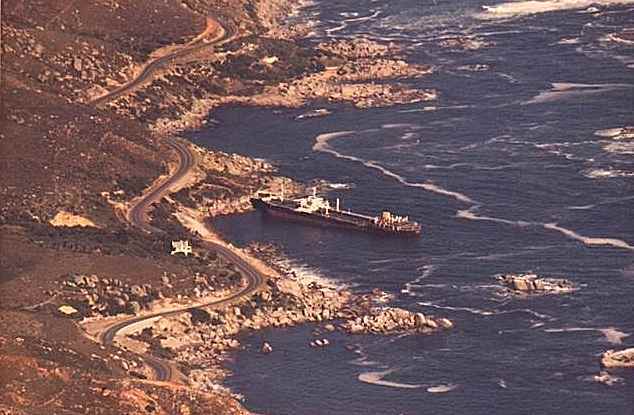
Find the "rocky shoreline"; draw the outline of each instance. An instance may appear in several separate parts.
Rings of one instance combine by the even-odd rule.
[[[1,370],[12,375],[2,395],[13,414],[46,410],[83,412],[102,407],[105,413],[165,412],[194,413],[247,413],[232,397],[222,392],[223,358],[239,347],[238,334],[267,327],[283,327],[311,322],[321,323],[324,332],[429,333],[450,325],[438,319],[384,306],[382,292],[354,294],[347,290],[306,281],[275,271],[259,294],[223,309],[201,308],[167,317],[141,320],[117,332],[114,344],[99,341],[108,330],[132,319],[214,303],[245,288],[246,281],[235,268],[201,247],[208,238],[250,261],[254,258],[216,238],[204,223],[206,217],[249,210],[249,196],[260,189],[302,191],[302,186],[276,174],[274,165],[258,160],[204,149],[177,139],[178,133],[205,125],[210,110],[226,103],[297,108],[317,99],[364,108],[434,100],[436,91],[415,88],[407,81],[432,73],[429,66],[409,64],[394,46],[364,41],[342,41],[310,46],[294,41],[311,23],[289,28],[277,23],[295,10],[299,2],[284,0],[249,1],[186,0],[182,2],[159,2],[148,13],[147,6],[138,2],[27,3],[3,12],[3,72],[8,83],[2,94],[8,109],[2,140],[6,142],[8,167],[1,190],[4,202],[0,217],[7,242],[10,280],[5,285]],[[175,192],[152,205],[149,224],[167,234],[147,233],[128,225],[125,215],[147,188],[155,188],[178,167],[166,139],[174,140],[194,154],[195,167],[175,182]],[[203,47],[162,62],[139,84],[109,102],[92,105],[90,101],[131,81],[160,56],[186,48],[198,39],[209,39],[215,22],[210,16],[219,18],[231,34],[222,48]],[[157,383],[148,379],[156,374],[145,358],[148,354],[179,365],[185,377]],[[193,242],[195,253],[185,258],[170,255],[169,242],[183,238]],[[327,338],[313,341],[316,347],[328,347]]]
[[[290,327],[307,323],[318,323],[321,339],[306,341],[313,347],[325,347],[329,346],[328,333],[336,331],[351,334],[393,335],[398,334],[426,335],[453,328],[453,323],[446,318],[427,315],[389,306],[391,296],[377,289],[366,293],[354,293],[342,286],[300,277],[292,269],[279,264],[286,263],[277,250],[267,245],[254,245],[243,251],[235,250],[242,255],[257,257],[271,266],[266,286],[256,294],[225,308],[201,307],[185,312],[146,320],[126,329],[115,338],[116,344],[125,351],[138,354],[148,353],[175,363],[186,378],[187,384],[199,391],[231,393],[222,384],[228,372],[224,363],[241,345],[238,337],[246,333],[274,327]],[[236,273],[226,276],[200,274],[195,277],[193,286],[184,287],[175,275],[163,275],[160,287],[150,284],[130,285],[118,280],[100,278],[96,275],[71,275],[61,284],[64,301],[72,306],[61,306],[59,311],[75,318],[83,318],[82,324],[89,333],[99,333],[99,328],[122,320],[125,315],[136,316],[195,305],[224,297],[242,286],[243,282]],[[118,356],[119,366],[131,376],[144,378],[152,375],[138,359]],[[274,345],[264,343],[261,351],[266,354],[273,350]]]
[[[314,64],[322,69],[260,88],[256,93],[244,95],[233,94],[223,95],[210,95],[195,100],[188,106],[176,105],[178,117],[158,118],[152,122],[151,129],[160,134],[176,134],[187,130],[200,128],[204,126],[209,113],[220,106],[233,104],[255,106],[294,108],[301,107],[312,101],[323,100],[335,103],[347,103],[361,109],[416,103],[435,100],[439,94],[436,90],[415,88],[402,81],[423,77],[433,73],[433,68],[428,65],[410,64],[400,55],[404,52],[392,44],[386,44],[362,39],[353,41],[343,40],[320,43],[315,48]],[[256,63],[262,72],[277,71],[276,67],[285,65],[277,55],[264,55]],[[253,44],[249,44],[236,51],[217,59],[237,59],[251,55],[260,46]],[[116,110],[130,112],[136,105],[127,98],[122,101],[111,104]]]
[[[274,327],[289,327],[307,323],[318,323],[325,334],[336,330],[350,334],[376,334],[380,335],[409,334],[428,334],[452,328],[454,323],[445,318],[415,313],[402,309],[391,307],[385,303],[386,294],[378,290],[363,294],[356,294],[345,288],[321,284],[312,280],[308,281],[295,275],[291,273],[279,274],[269,279],[265,288],[256,295],[225,309],[199,309],[194,312],[183,313],[175,316],[161,317],[149,327],[139,326],[135,331],[126,333],[129,337],[143,341],[166,354],[180,366],[193,386],[205,391],[223,390],[222,381],[227,373],[223,363],[231,353],[240,348],[239,336],[244,333]],[[312,347],[325,347],[329,345],[328,338],[312,341]],[[270,249],[249,249],[251,253],[266,252],[261,258],[272,258]],[[269,353],[276,345],[262,344],[263,353]]]
[[[266,250],[250,249],[248,253],[260,258],[277,271],[275,276],[268,280],[266,288],[253,297],[223,310],[203,308],[196,312],[160,318],[150,327],[143,327],[127,334],[129,338],[147,343],[147,349],[157,350],[179,364],[191,385],[203,391],[223,390],[222,381],[227,374],[222,362],[241,345],[237,336],[243,333],[270,327],[287,327],[311,322],[320,324],[322,332],[340,331],[351,334],[428,334],[452,328],[454,323],[446,319],[391,307],[385,304],[386,294],[379,291],[355,294],[344,288],[301,279],[290,270],[282,268],[274,258],[277,254]],[[263,88],[258,93],[245,95],[209,96],[195,100],[190,107],[177,106],[178,118],[157,118],[150,126],[158,135],[170,135],[205,126],[209,112],[221,105],[233,104],[298,108],[310,101],[324,99],[333,102],[348,103],[358,108],[379,107],[433,100],[438,96],[435,90],[413,88],[399,80],[418,78],[429,74],[434,70],[430,66],[409,64],[399,55],[401,51],[392,44],[383,44],[362,39],[354,41],[334,41],[316,45],[316,60],[323,69]],[[276,192],[283,183],[287,192],[301,192],[304,188],[290,179],[275,177],[272,166],[235,155],[229,156],[243,168],[232,171],[222,170],[227,180],[217,184],[217,166],[205,162],[207,150],[196,148],[201,160],[201,170],[214,171],[214,181],[209,177],[183,189],[184,196],[174,195],[175,211],[190,209],[200,222],[203,217],[230,214],[250,209],[249,195],[263,187]],[[215,56],[222,61],[251,55],[260,45],[247,43],[238,49]],[[274,71],[284,56],[264,55],[256,63],[262,71]],[[238,177],[249,177],[251,181],[241,192],[230,192],[240,186],[226,186]],[[125,98],[123,108],[116,102],[112,104],[116,111],[126,112],[134,102]],[[329,343],[327,337],[311,342],[313,347],[326,347]],[[288,37],[290,31],[269,27],[270,33]],[[211,187],[227,191],[221,198],[210,193]],[[263,353],[270,352],[276,345],[263,344]],[[192,199],[195,203],[184,207]]]

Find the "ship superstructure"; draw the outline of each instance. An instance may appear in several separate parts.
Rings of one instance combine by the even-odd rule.
[[[412,221],[406,216],[395,215],[388,211],[383,211],[379,216],[372,216],[341,210],[339,198],[337,199],[334,208],[329,201],[317,195],[313,188],[313,194],[300,198],[286,199],[283,194],[276,195],[268,193],[260,193],[251,200],[254,207],[262,210],[271,216],[323,225],[351,228],[368,231],[387,233],[399,233],[417,235],[421,234],[421,226],[416,222]]]

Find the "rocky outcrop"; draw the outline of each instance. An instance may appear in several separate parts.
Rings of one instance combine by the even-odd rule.
[[[64,299],[78,309],[83,317],[108,316],[119,314],[137,314],[143,310],[152,308],[155,302],[174,296],[177,301],[185,301],[216,294],[222,290],[233,288],[226,282],[233,281],[235,285],[241,283],[239,276],[228,271],[223,277],[216,275],[204,275],[196,272],[192,279],[181,279],[179,287],[173,287],[167,274],[163,275],[161,287],[157,288],[150,284],[130,284],[115,278],[101,278],[95,274],[73,274],[60,283]],[[222,279],[222,283],[217,282]]]
[[[395,44],[384,44],[362,38],[353,40],[340,40],[320,43],[317,48],[326,55],[344,57],[351,59],[362,59],[383,57],[394,54],[400,50]]]
[[[162,293],[148,284],[138,285],[129,285],[117,279],[102,279],[95,275],[75,274],[63,282],[62,286],[66,292],[66,296],[75,299],[74,305],[81,310],[84,316],[90,316],[99,315],[104,316],[122,313],[137,314],[143,307],[147,307],[149,303],[161,297]]]
[[[351,334],[373,333],[376,334],[393,334],[407,332],[427,333],[441,329],[448,329],[453,327],[453,323],[449,320],[445,318],[437,318],[426,316],[422,313],[414,313],[404,309],[387,307],[373,309],[367,314],[345,322],[340,326],[346,331]]]
[[[566,279],[542,278],[535,274],[509,274],[505,275],[499,276],[496,278],[509,289],[514,292],[538,294],[543,293],[567,293],[575,290],[575,285],[570,281]]]
[[[487,47],[492,45],[492,43],[483,40],[476,37],[470,36],[459,36],[452,38],[446,39],[441,41],[440,44],[442,47],[451,49],[472,50],[477,50],[482,48]]]
[[[336,72],[338,81],[363,81],[381,79],[410,78],[418,78],[432,73],[432,67],[427,65],[418,65],[408,64],[406,61],[398,59],[363,59],[358,61],[348,62],[338,67]]]
[[[273,350],[272,346],[267,342],[263,342],[263,343],[260,350],[261,350],[262,353],[267,354],[272,352]]]
[[[634,368],[634,348],[628,348],[620,351],[610,350],[606,351],[602,356],[601,362],[604,367],[609,368]]]

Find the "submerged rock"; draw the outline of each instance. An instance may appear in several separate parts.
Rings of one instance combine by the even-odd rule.
[[[602,383],[608,386],[612,386],[623,382],[623,379],[617,376],[615,376],[605,371],[601,371],[598,375],[593,375],[592,380],[596,382]]]
[[[311,347],[324,347],[329,345],[330,343],[328,339],[324,338],[325,339],[318,339],[314,341],[311,341],[310,344]]]
[[[610,350],[607,351],[603,354],[601,362],[604,367],[611,368],[617,367],[624,368],[634,368],[634,348],[628,348],[620,351]]]
[[[570,281],[566,279],[542,278],[535,274],[509,274],[497,277],[499,281],[513,291],[524,293],[565,293],[573,291],[575,288],[574,284]]]
[[[271,353],[273,350],[272,346],[267,342],[263,342],[262,346],[261,347],[261,352],[265,354]]]
[[[329,323],[324,326],[324,330],[328,331],[329,332],[334,332],[336,329],[334,325],[330,323]]]

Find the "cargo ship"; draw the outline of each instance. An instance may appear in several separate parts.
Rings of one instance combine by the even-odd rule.
[[[378,216],[372,216],[341,210],[338,198],[333,208],[328,200],[317,196],[315,189],[312,195],[294,199],[285,199],[283,195],[276,195],[261,192],[251,199],[253,206],[271,216],[284,219],[310,223],[318,225],[333,226],[372,232],[392,234],[421,235],[421,225],[411,220],[406,216],[397,216],[388,211],[384,211]]]

